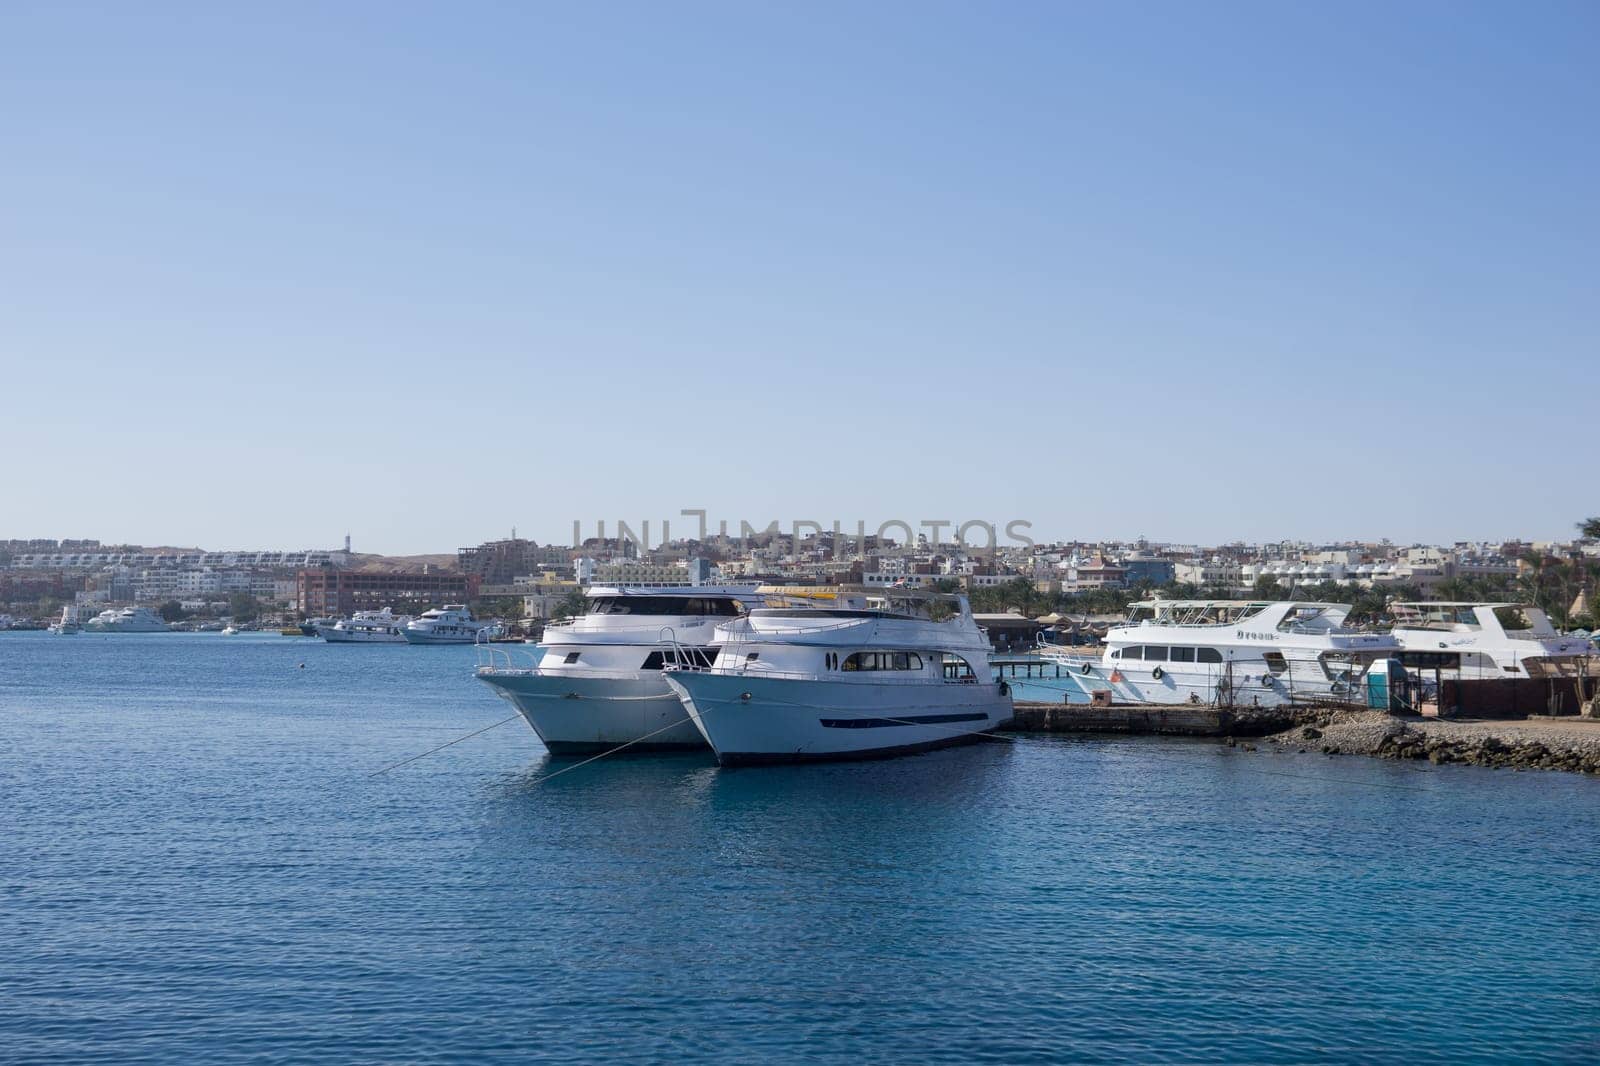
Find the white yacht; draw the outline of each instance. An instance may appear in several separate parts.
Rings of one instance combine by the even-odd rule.
[[[477,642],[482,634],[487,636],[498,632],[498,627],[475,619],[466,605],[447,605],[442,608],[426,610],[420,617],[410,621],[401,630],[404,640],[414,644],[471,644]]]
[[[704,750],[707,744],[663,678],[663,666],[681,661],[708,666],[716,651],[710,647],[717,625],[737,617],[761,601],[752,588],[701,587],[632,589],[607,587],[589,588],[587,612],[574,618],[547,624],[532,667],[516,668],[506,653],[489,655],[490,663],[479,668],[476,676],[513,703],[553,754],[592,754],[627,745],[627,751]]]
[[[317,632],[324,640],[331,643],[406,643],[405,627],[413,620],[408,616],[396,616],[388,606],[378,611],[355,612],[349,619],[318,625]]]
[[[157,615],[146,607],[127,607],[119,610],[107,609],[85,623],[84,629],[94,632],[144,633],[167,632],[171,628]]]
[[[678,663],[664,675],[723,766],[747,764],[885,757],[970,742],[1014,717],[1008,684],[993,679],[988,664],[989,642],[973,618],[966,597],[890,591],[870,600],[865,592],[842,591],[833,606],[769,606],[718,627],[714,644],[719,654],[709,667]]]
[[[1058,685],[1076,685],[1081,699],[1107,692],[1115,702],[1155,704],[1201,703],[1231,706],[1272,706],[1304,702],[1364,702],[1364,680],[1373,663],[1398,656],[1400,645],[1391,635],[1357,631],[1344,626],[1350,606],[1335,603],[1185,600],[1153,600],[1130,605],[1129,622],[1109,629],[1103,653],[1097,658],[1050,647],[1040,651],[1045,660],[1062,667]]]
[[[1530,605],[1504,602],[1417,602],[1390,604],[1390,612],[1396,620],[1392,633],[1402,648],[1401,661],[1410,668],[1445,671],[1462,680],[1510,678],[1575,676],[1593,650],[1586,638],[1559,634],[1541,609]]]
[[[58,635],[75,635],[82,632],[77,609],[74,605],[64,605],[60,619],[47,628],[50,633]]]
[[[227,636],[236,635],[242,631],[232,624],[228,624],[224,628],[220,630],[220,635]]]

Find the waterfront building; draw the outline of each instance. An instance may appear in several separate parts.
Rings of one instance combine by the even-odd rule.
[[[1121,557],[1119,564],[1124,571],[1123,580],[1127,585],[1145,582],[1156,585],[1170,584],[1175,578],[1175,566],[1173,561],[1145,549],[1138,549]]]
[[[1243,584],[1241,568],[1237,562],[1215,556],[1208,559],[1198,559],[1174,563],[1174,580],[1179,583],[1192,585],[1201,588],[1240,588]]]
[[[9,568],[15,570],[94,570],[117,566],[135,570],[153,567],[272,569],[283,570],[348,565],[351,553],[346,550],[282,552],[270,551],[209,552],[196,550],[164,549],[153,550],[131,547],[109,550],[20,552],[10,554]]]
[[[534,541],[513,537],[509,539],[486,542],[476,547],[458,549],[458,564],[462,573],[477,576],[481,583],[494,585],[509,584],[517,577],[537,573],[543,565],[542,551]]]
[[[307,617],[346,617],[357,611],[375,611],[390,605],[398,613],[421,613],[431,606],[448,601],[465,602],[477,597],[481,583],[479,576],[452,572],[356,571],[329,569],[300,570],[297,576],[296,608]]]
[[[1127,583],[1127,570],[1097,553],[1086,558],[1074,555],[1060,566],[1062,591],[1079,592],[1111,587],[1124,587]]]
[[[639,561],[621,560],[598,564],[592,578],[593,582],[609,587],[644,588],[674,588],[688,586],[690,582],[687,567],[681,564],[663,564]]]

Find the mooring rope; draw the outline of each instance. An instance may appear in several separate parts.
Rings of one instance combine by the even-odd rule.
[[[383,768],[368,775],[370,779],[413,762],[484,733],[522,717],[519,713],[459,737],[439,746]]]
[[[683,722],[672,722],[667,725],[606,750],[579,762],[533,780],[531,784],[538,785],[576,769],[617,753],[635,744],[666,731],[679,727]]]

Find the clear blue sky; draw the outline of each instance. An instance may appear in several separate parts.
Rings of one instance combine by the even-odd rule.
[[[566,542],[574,519],[657,519],[694,506],[732,520],[1030,519],[1036,536],[1166,539],[1563,536],[1600,505],[1595,439],[1600,291],[1600,8],[1590,3],[1218,4],[85,4],[10,0],[0,13],[0,536],[74,536],[219,548],[330,545],[348,530],[366,551],[445,551],[510,530]]]

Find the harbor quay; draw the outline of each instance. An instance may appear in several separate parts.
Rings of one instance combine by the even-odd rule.
[[[1358,755],[1399,760],[1425,760],[1434,764],[1454,763],[1492,768],[1549,769],[1600,775],[1600,719],[1586,716],[1532,716],[1520,719],[1450,719],[1359,710],[1309,707],[1232,709],[1219,707],[1062,704],[1019,702],[1007,731],[1021,735],[1075,734],[1212,738],[1253,752],[1259,748],[1247,741],[1258,740],[1269,750],[1334,755]]]

